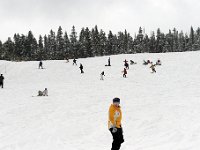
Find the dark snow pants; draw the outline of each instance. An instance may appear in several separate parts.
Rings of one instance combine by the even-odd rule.
[[[121,146],[121,145],[124,141],[122,128],[117,128],[117,132],[113,133],[112,134],[112,129],[111,127],[110,131],[113,137],[113,141],[111,150],[119,150]]]
[[[84,73],[83,69],[80,69],[82,74],[83,73]]]
[[[0,82],[0,85],[3,89],[3,82]]]

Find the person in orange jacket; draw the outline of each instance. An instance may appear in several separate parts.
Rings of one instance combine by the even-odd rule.
[[[124,141],[122,127],[121,125],[122,115],[121,107],[119,106],[120,102],[120,99],[118,98],[114,98],[113,101],[113,105],[112,103],[109,109],[109,115],[108,126],[109,130],[111,133],[113,137],[113,141],[111,150],[119,150],[121,146],[121,145]]]

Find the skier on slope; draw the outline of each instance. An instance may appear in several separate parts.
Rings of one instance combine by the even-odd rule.
[[[104,76],[105,76],[104,70],[100,75],[100,80],[104,80],[103,77]]]
[[[127,60],[125,58],[124,65],[126,68],[127,69],[129,69],[129,65]]]
[[[3,89],[4,83],[4,78],[3,74],[1,74],[0,79],[0,85]]]
[[[73,59],[73,65],[77,65],[77,62],[76,64],[77,60],[75,59]]]
[[[127,69],[125,67],[123,71],[122,70],[123,74],[123,77],[126,78],[127,73]]]
[[[150,68],[152,69],[152,73],[156,73],[155,67],[156,65],[152,63],[151,64]]]
[[[43,64],[41,60],[39,63],[39,70],[40,68],[43,69]]]
[[[120,149],[121,145],[124,141],[123,134],[122,125],[121,127],[122,113],[121,108],[119,104],[120,104],[120,99],[118,98],[114,98],[113,101],[113,105],[112,103],[109,109],[109,115],[108,124],[108,128],[111,133],[113,137],[113,141],[111,150],[118,150]]]
[[[156,63],[156,65],[161,65],[161,62],[159,58]]]
[[[81,64],[80,63],[80,68],[79,66],[81,73],[84,73],[83,69],[83,65]]]
[[[108,63],[107,65],[104,66],[111,66],[110,58],[109,56]]]

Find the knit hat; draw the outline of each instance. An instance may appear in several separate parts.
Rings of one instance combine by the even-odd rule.
[[[114,98],[113,101],[113,103],[117,102],[120,103],[120,99],[118,98]]]

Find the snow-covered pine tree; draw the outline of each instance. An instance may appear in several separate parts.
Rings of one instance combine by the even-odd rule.
[[[77,53],[78,55],[77,43],[78,45],[77,40],[77,33],[75,29],[75,26],[72,26],[72,28],[70,36],[70,40],[71,44],[70,49],[72,51],[72,55],[74,55],[71,57],[76,58],[78,57]]]
[[[1,39],[0,42],[0,60],[3,60],[3,45]]]
[[[64,49],[65,57],[68,58],[72,58],[70,52],[70,42],[67,32],[65,32],[64,35]]]
[[[50,30],[50,35],[48,35],[48,40],[49,54],[50,54],[49,57],[51,59],[56,59],[56,45],[57,47],[56,42],[55,32],[52,30]]]
[[[56,59],[64,59],[65,57],[65,45],[63,35],[62,28],[60,25],[57,32],[56,41],[56,45],[57,43],[56,50]]]

